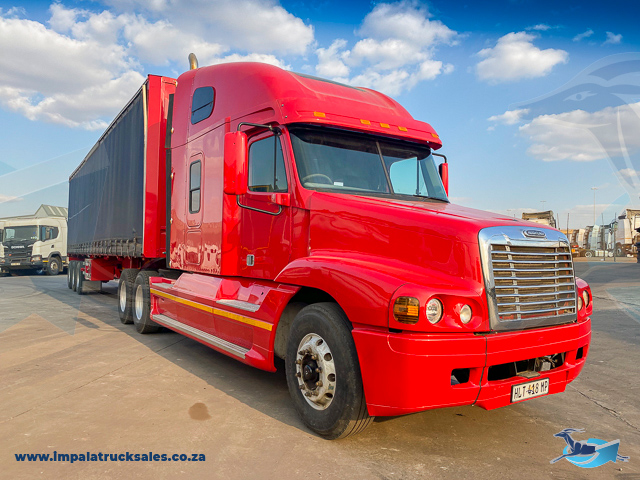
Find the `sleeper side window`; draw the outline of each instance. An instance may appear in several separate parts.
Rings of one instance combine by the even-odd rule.
[[[193,94],[192,100],[191,119],[191,124],[196,124],[208,118],[212,114],[214,103],[214,92],[213,87],[202,87],[196,89]]]
[[[287,192],[287,183],[284,160],[282,150],[281,141],[275,136],[270,136],[254,142],[250,145],[249,152],[248,179],[248,190],[254,192]]]
[[[189,213],[197,213],[200,211],[201,183],[201,161],[192,162],[190,166],[189,183]]]

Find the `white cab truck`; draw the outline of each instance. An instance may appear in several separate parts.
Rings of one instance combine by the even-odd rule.
[[[640,228],[640,210],[636,209],[625,209],[622,215],[619,216],[617,220],[617,225],[615,233],[616,253],[617,256],[622,256],[631,254],[635,254],[636,250],[634,245],[638,239],[638,234],[635,230],[636,228]]]
[[[64,216],[38,217],[31,217],[17,217],[13,219],[9,218],[3,220],[2,249],[0,249],[0,273],[7,274],[14,270],[43,270],[50,275],[56,275],[68,266],[67,247],[67,220]]]
[[[525,220],[556,228],[556,221],[554,216],[553,211],[545,211],[541,212],[530,212],[532,213],[523,212],[522,219]]]

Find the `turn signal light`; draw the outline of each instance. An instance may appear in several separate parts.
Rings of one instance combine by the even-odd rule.
[[[585,308],[589,306],[590,302],[590,299],[589,294],[586,289],[582,293],[582,297],[584,302]]]
[[[419,301],[417,298],[404,296],[397,298],[394,304],[393,311],[394,317],[398,322],[410,324],[414,324],[418,322],[419,316]]]

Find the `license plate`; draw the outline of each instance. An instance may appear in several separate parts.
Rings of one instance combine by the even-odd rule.
[[[549,378],[546,378],[535,381],[512,386],[511,397],[511,402],[516,402],[548,394],[549,392]]]

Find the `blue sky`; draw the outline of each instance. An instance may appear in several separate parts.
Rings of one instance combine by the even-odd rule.
[[[596,190],[596,216],[608,222],[625,207],[640,206],[640,59],[637,20],[640,9],[634,2],[552,2],[523,0],[469,3],[451,2],[379,2],[216,0],[183,2],[179,0],[108,0],[81,2],[0,2],[0,137],[0,216],[32,213],[40,203],[66,205],[66,179],[147,74],[177,76],[187,68],[187,53],[194,51],[203,65],[227,61],[255,60],[383,91],[401,102],[415,118],[431,123],[441,136],[450,164],[452,202],[520,217],[523,211],[553,209],[564,229],[569,215],[571,229],[593,223],[593,186]]]

